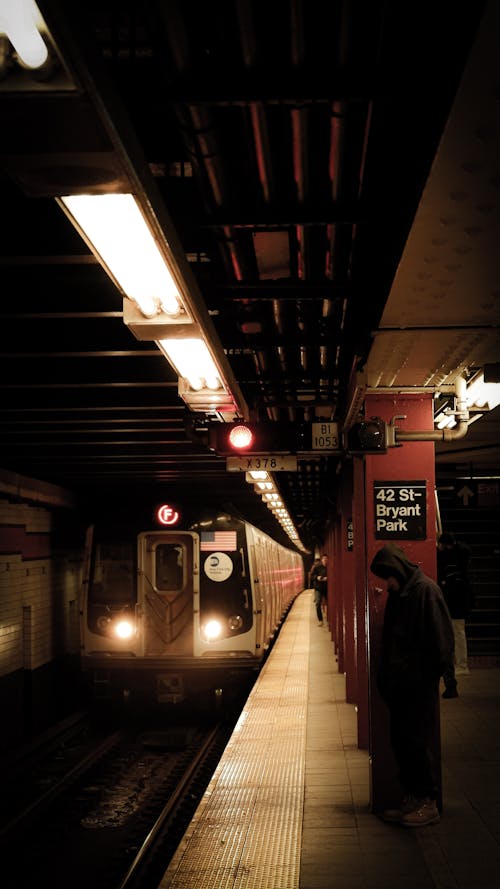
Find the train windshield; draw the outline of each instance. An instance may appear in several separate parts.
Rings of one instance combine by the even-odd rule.
[[[91,601],[95,604],[118,605],[122,606],[129,603],[135,603],[136,595],[136,549],[135,544],[129,544],[123,543],[114,543],[98,544],[95,549],[89,593]]]
[[[155,579],[155,586],[157,590],[165,592],[181,590],[183,586],[184,570],[184,547],[177,543],[161,543],[156,548],[155,570],[156,574]]]

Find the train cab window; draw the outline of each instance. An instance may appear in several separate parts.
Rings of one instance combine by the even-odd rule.
[[[122,544],[107,544],[97,546],[95,551],[90,589],[90,598],[93,603],[104,603],[111,606],[135,602],[135,581],[136,575],[134,551],[135,547]]]
[[[155,570],[155,585],[157,590],[166,592],[171,591],[177,591],[182,589],[184,576],[184,549],[182,545],[169,543],[161,543],[156,547]]]

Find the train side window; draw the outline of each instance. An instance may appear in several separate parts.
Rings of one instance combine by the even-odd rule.
[[[184,548],[181,544],[163,543],[157,546],[155,553],[155,585],[157,590],[164,591],[174,591],[181,590],[183,586],[184,570]]]

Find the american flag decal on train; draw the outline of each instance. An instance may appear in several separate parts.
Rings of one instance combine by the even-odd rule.
[[[205,532],[201,531],[201,537],[200,550],[205,552],[222,551],[232,551],[236,550],[237,544],[237,531],[225,531]]]

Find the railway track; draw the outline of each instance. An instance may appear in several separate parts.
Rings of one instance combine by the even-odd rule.
[[[0,796],[0,845],[11,843],[17,830],[24,831],[32,821],[43,816],[45,809],[113,747],[120,739],[120,732],[108,733],[94,732],[86,712],[79,712],[58,723],[29,743],[5,756],[1,771],[2,792]]]
[[[223,723],[209,726],[172,726],[148,730],[127,728],[126,732],[110,732],[100,739],[92,738],[92,750],[82,748],[80,758],[64,767],[43,794],[39,792],[14,810],[10,821],[3,815],[0,834],[4,872],[10,875],[2,883],[3,889],[30,889],[41,882],[55,889],[89,889],[146,889],[155,889],[186,828],[222,754],[234,724]],[[55,746],[52,755],[56,762],[59,758]],[[41,762],[36,775],[41,774]]]

